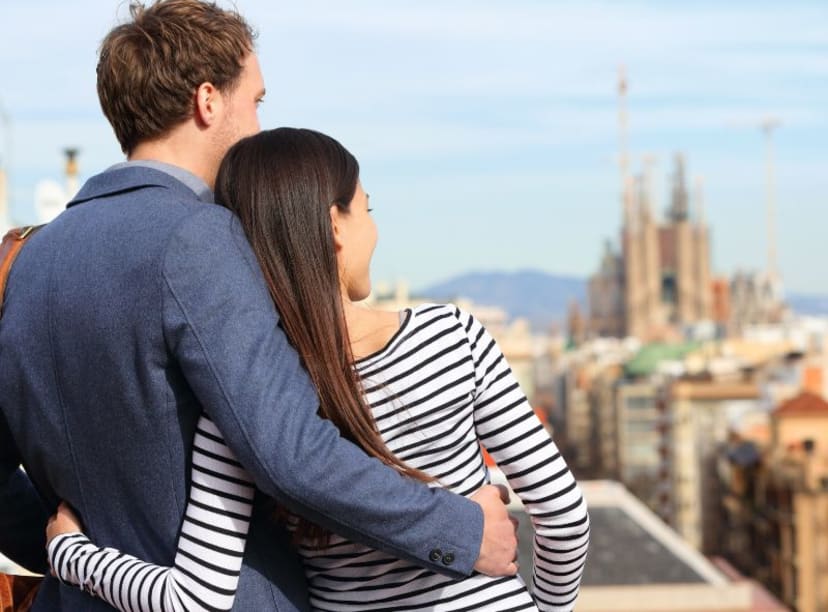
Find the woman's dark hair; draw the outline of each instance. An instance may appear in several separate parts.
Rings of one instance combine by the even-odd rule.
[[[278,128],[245,138],[231,148],[222,162],[216,181],[216,199],[238,216],[260,265],[288,338],[297,351],[319,393],[319,414],[333,422],[345,437],[402,474],[423,481],[434,480],[422,472],[406,465],[391,453],[380,436],[363,394],[353,361],[344,313],[330,211],[332,204],[347,214],[359,180],[359,163],[338,141],[321,133],[306,129]],[[301,519],[297,536],[324,542],[324,531]]]

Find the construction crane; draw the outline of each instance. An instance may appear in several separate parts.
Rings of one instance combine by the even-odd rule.
[[[775,222],[775,191],[773,133],[781,124],[780,119],[773,117],[767,117],[760,122],[759,126],[765,137],[766,171],[766,199],[767,231],[767,272],[772,282],[776,283],[780,280],[777,265],[777,260]]]

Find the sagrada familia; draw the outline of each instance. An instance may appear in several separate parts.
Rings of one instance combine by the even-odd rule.
[[[701,322],[712,323],[731,332],[739,330],[746,325],[778,322],[785,314],[780,277],[776,269],[771,206],[769,199],[768,267],[764,273],[737,273],[731,280],[711,276],[711,246],[710,231],[705,219],[700,181],[695,187],[692,199],[687,186],[685,162],[681,154],[675,157],[668,207],[663,215],[657,215],[654,206],[649,165],[645,157],[644,172],[635,176],[630,174],[627,151],[626,80],[622,71],[619,81],[619,113],[621,198],[623,217],[618,250],[608,240],[597,272],[588,281],[589,315],[584,332],[591,336],[636,337],[644,341],[660,340],[683,335],[682,330]],[[762,126],[768,138],[775,124],[769,123]],[[772,165],[769,148],[768,179],[772,185]]]
[[[627,122],[626,113],[626,80],[622,72],[619,81],[619,103],[621,199],[623,210],[623,222],[620,234],[620,253],[608,241],[598,271],[589,281],[589,327],[591,335],[620,337],[633,336],[644,339],[659,335],[668,328],[713,319],[713,295],[711,282],[709,230],[705,223],[699,186],[692,211],[685,175],[685,164],[682,156],[676,155],[669,206],[662,222],[656,216],[648,171],[634,177],[630,175],[626,143]]]
[[[593,334],[603,336],[648,338],[661,333],[668,328],[712,319],[713,294],[711,282],[709,230],[704,221],[699,195],[697,209],[691,212],[683,158],[677,155],[672,180],[671,201],[662,223],[657,220],[649,192],[647,176],[624,177],[622,199],[624,212],[620,240],[621,250],[617,253],[608,241],[598,272],[589,280],[590,329]]]

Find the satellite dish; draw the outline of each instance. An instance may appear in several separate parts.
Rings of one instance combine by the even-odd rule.
[[[41,181],[36,185],[35,192],[35,210],[38,216],[38,223],[48,223],[64,210],[68,199],[63,187],[55,181],[47,179]]]

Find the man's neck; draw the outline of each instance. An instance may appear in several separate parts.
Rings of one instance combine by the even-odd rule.
[[[193,174],[202,180],[212,189],[214,188],[216,169],[214,163],[195,152],[199,151],[200,147],[178,142],[172,139],[161,139],[142,143],[136,146],[128,157],[128,161],[155,161],[179,167]]]

